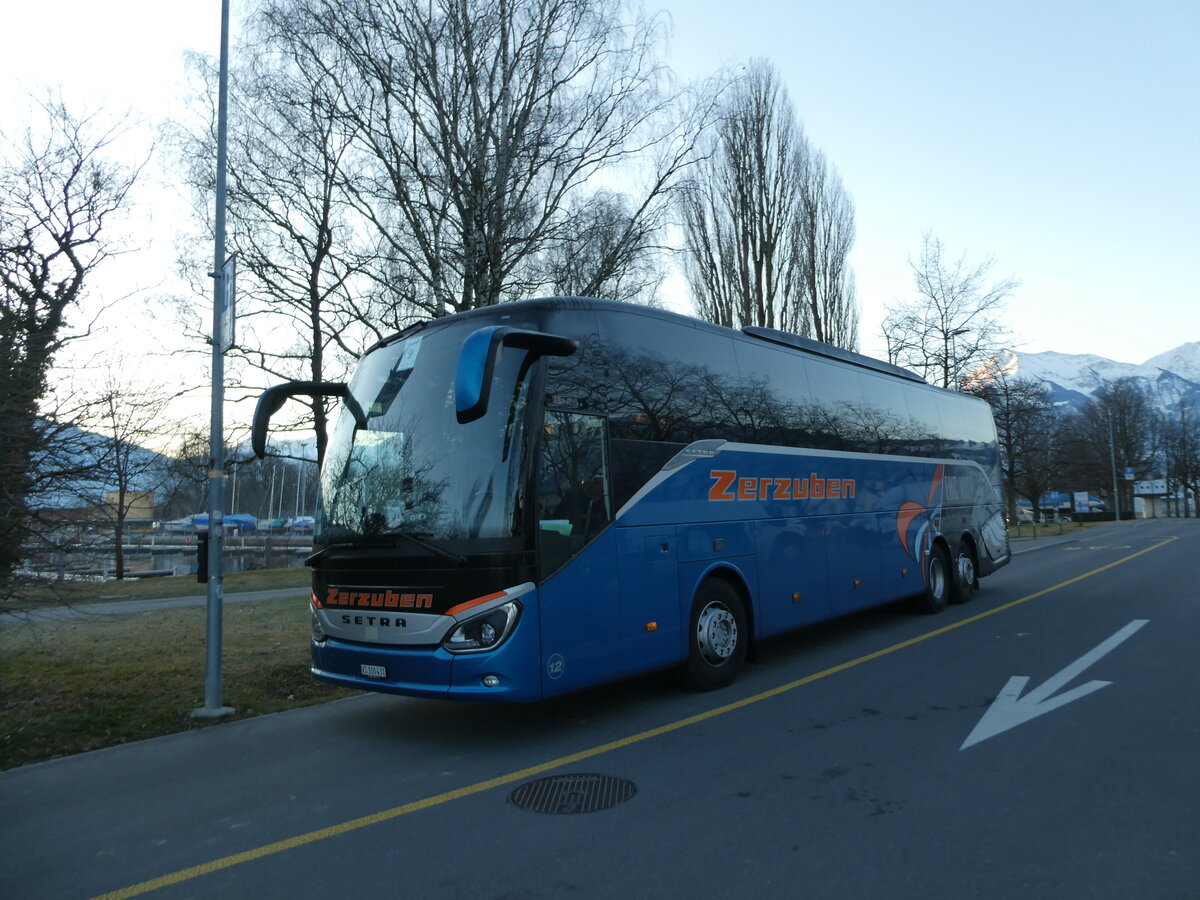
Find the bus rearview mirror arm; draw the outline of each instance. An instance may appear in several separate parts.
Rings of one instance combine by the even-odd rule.
[[[465,339],[458,357],[455,382],[456,414],[458,423],[465,424],[481,418],[487,411],[494,368],[504,346],[527,350],[538,356],[556,356],[563,357],[572,355],[578,350],[578,342],[569,338],[547,333],[530,331],[504,326],[491,326],[477,329]]]
[[[251,450],[257,458],[265,458],[267,432],[270,419],[283,405],[287,400],[295,396],[322,397],[326,396],[343,398],[360,426],[365,425],[365,418],[350,394],[347,383],[333,382],[291,382],[270,387],[260,396],[254,413],[251,436]]]

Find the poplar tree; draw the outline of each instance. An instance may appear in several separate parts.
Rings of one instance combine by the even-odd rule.
[[[853,278],[846,260],[854,238],[853,205],[834,169],[822,152],[811,146],[773,66],[760,59],[726,93],[704,159],[683,186],[679,206],[685,241],[684,269],[694,304],[700,317],[730,327],[752,325],[782,329],[850,349],[857,348],[858,310]]]

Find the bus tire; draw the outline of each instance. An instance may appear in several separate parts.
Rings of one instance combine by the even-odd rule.
[[[724,687],[733,681],[745,663],[749,638],[747,619],[742,598],[734,587],[722,578],[710,577],[701,583],[693,602],[688,635],[689,655],[682,672],[684,682],[697,690],[707,691]]]
[[[951,604],[963,604],[969,601],[972,597],[977,585],[977,571],[973,549],[968,542],[964,541],[959,544],[954,562],[951,580],[949,600]]]
[[[947,553],[941,544],[934,544],[930,550],[926,564],[924,591],[915,598],[914,607],[917,612],[927,614],[936,614],[942,612],[948,604],[952,574]]]

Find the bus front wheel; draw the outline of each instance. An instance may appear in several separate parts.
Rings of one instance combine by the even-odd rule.
[[[687,684],[699,690],[713,690],[730,684],[745,664],[749,635],[746,615],[742,599],[734,587],[721,578],[708,578],[701,585],[694,600],[691,614],[689,634],[689,656],[682,673]]]
[[[934,614],[942,612],[946,607],[949,599],[950,583],[953,576],[950,566],[948,555],[940,544],[935,544],[930,550],[926,564],[924,592],[915,598],[915,608],[918,613]]]

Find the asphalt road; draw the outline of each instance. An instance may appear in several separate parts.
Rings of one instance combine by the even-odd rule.
[[[477,706],[371,695],[0,772],[0,898],[38,898],[151,895],[155,897],[651,897],[1188,898],[1200,896],[1200,713],[1195,645],[1200,628],[1200,521],[1162,520],[1103,528],[1022,556],[989,580],[969,604],[929,618],[886,607],[770,641],[735,686],[712,694],[687,693],[662,676],[643,678],[530,707]],[[625,791],[610,809],[532,812],[511,799],[539,777],[592,774]],[[579,792],[598,779],[576,779]]]

